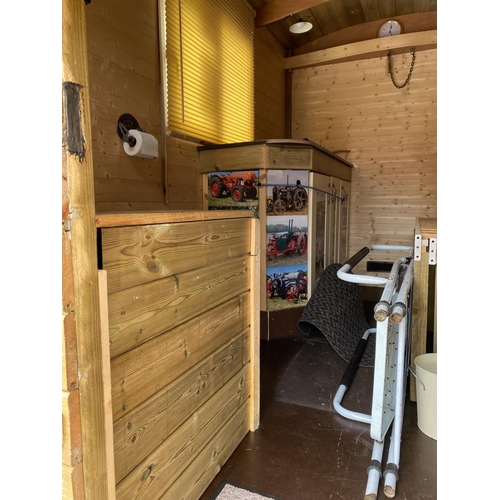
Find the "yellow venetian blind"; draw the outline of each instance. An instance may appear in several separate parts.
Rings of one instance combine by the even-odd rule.
[[[216,144],[252,141],[254,134],[254,12],[245,0],[166,0],[166,61],[167,129],[180,135]]]

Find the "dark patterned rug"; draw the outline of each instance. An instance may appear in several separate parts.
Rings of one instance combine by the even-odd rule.
[[[316,285],[316,287],[297,324],[298,328],[303,334],[308,335],[316,329],[322,333],[340,357],[349,362],[363,333],[372,326],[367,321],[359,284],[347,282],[338,278],[337,273],[342,266],[341,264],[332,264],[325,269]],[[371,334],[359,365],[367,367],[374,367],[375,351],[375,334]]]

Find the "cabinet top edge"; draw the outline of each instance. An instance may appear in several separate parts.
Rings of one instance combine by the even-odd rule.
[[[96,213],[95,222],[97,228],[126,226],[143,225],[187,222],[206,221],[230,219],[245,218],[253,218],[253,213],[249,210],[205,210],[201,211],[193,210],[191,211],[159,211],[115,213]]]
[[[302,140],[288,139],[270,139],[268,140],[260,140],[248,142],[233,143],[216,145],[210,145],[200,146],[197,148],[199,152],[220,149],[243,147],[255,145],[284,146],[307,146],[334,158],[339,161],[352,168],[355,166],[344,158],[329,150],[307,139]]]

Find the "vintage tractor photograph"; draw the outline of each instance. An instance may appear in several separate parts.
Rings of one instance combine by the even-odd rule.
[[[295,254],[293,255],[305,256],[307,250],[308,242],[307,233],[299,230],[294,230],[293,220],[288,220],[288,230],[286,231],[275,232],[270,234],[267,242],[266,249],[267,260],[272,261],[276,259],[278,255],[284,254],[288,255]]]
[[[273,273],[271,276],[267,274],[266,283],[266,295],[267,299],[272,299],[276,297],[280,297],[287,300],[287,302],[295,304],[299,302],[299,300],[307,300],[307,277],[302,270],[297,272],[281,273]]]
[[[234,202],[242,202],[246,199],[256,199],[257,195],[256,178],[256,173],[252,171],[220,173],[210,174],[208,179],[209,185],[209,191],[212,197],[216,198],[220,198],[224,196],[230,196]]]
[[[276,215],[281,215],[288,211],[303,211],[307,208],[308,200],[308,195],[306,189],[300,186],[300,181],[295,185],[274,186],[272,190],[272,197],[266,199],[266,207],[267,213],[273,213]]]

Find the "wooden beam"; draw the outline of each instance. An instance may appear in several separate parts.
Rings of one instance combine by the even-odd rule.
[[[418,58],[418,51],[433,49],[437,48],[437,30],[398,35],[398,36],[363,41],[322,50],[302,55],[285,58],[285,70],[290,69],[296,69],[342,62],[386,56],[388,51],[393,55],[403,53],[413,47],[416,50]]]
[[[335,31],[299,47],[293,51],[293,55],[296,56],[337,46],[349,44],[366,40],[376,39],[379,27],[386,19],[381,19],[375,21],[359,24]],[[396,19],[402,23],[404,30],[404,34],[419,32],[424,31],[437,30],[437,12],[424,12],[397,16]]]
[[[256,12],[255,27],[262,27],[281,20],[291,15],[301,11],[329,1],[327,0],[275,0],[260,8]]]

